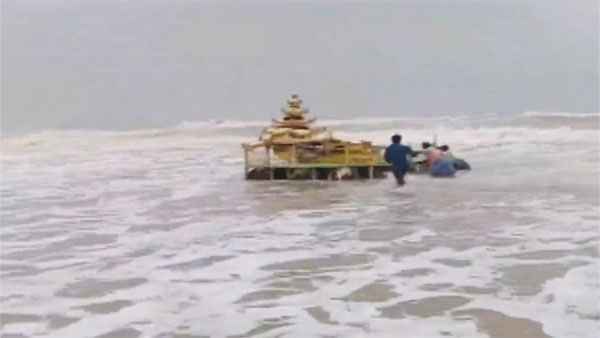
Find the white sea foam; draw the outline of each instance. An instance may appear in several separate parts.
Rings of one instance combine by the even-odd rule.
[[[414,127],[395,129],[399,119],[338,121],[340,137],[386,144],[391,133],[398,132],[415,145],[437,133],[439,142],[446,143],[473,165],[474,171],[451,180],[434,180],[424,176],[410,176],[407,189],[395,190],[392,180],[361,182],[255,182],[243,181],[240,143],[256,136],[240,132],[248,124],[232,121],[186,124],[162,130],[123,132],[85,131],[50,131],[2,140],[2,258],[2,335],[19,334],[34,337],[98,336],[109,332],[154,337],[180,334],[217,336],[240,335],[305,337],[323,335],[389,337],[401,332],[408,336],[486,336],[490,326],[519,325],[557,337],[594,337],[597,333],[598,208],[598,131],[574,126],[508,125],[469,126],[472,120],[460,118],[410,120]],[[486,310],[492,324],[459,311]]]
[[[545,112],[531,111],[527,111],[529,112],[525,112],[525,116],[538,117],[553,117],[576,118],[583,118],[596,117],[600,117],[600,112],[592,113],[580,113],[558,112]]]

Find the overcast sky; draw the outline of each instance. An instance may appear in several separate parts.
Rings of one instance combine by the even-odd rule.
[[[1,28],[2,131],[12,133],[51,128],[84,128],[123,129],[168,126],[185,120],[232,119],[259,120],[279,116],[279,109],[291,93],[298,92],[316,117],[343,118],[377,116],[501,113],[515,114],[530,110],[591,113],[599,111],[599,3],[595,1],[509,2],[431,2],[327,3],[239,2],[235,3],[116,1],[9,1],[2,1]]]

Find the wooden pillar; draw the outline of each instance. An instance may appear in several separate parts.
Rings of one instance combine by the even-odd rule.
[[[316,174],[316,168],[311,168],[311,176],[312,180],[315,180],[317,175]]]
[[[291,146],[290,155],[290,162],[291,164],[295,164],[298,163],[297,156],[297,146],[298,145],[294,144]]]
[[[373,148],[371,148],[371,163],[368,169],[369,171],[369,179],[373,179],[374,175],[374,169],[375,161],[377,156],[373,152]],[[379,151],[378,149],[377,151]]]
[[[271,168],[270,152],[271,152],[270,150],[270,146],[265,146],[267,162],[267,167]]]
[[[248,149],[245,145],[244,148],[244,178],[247,179],[248,179]]]
[[[272,180],[273,180],[274,172],[272,167],[271,166],[271,150],[270,146],[266,146],[265,148],[266,150],[267,162],[267,166],[269,173],[269,179]]]
[[[349,155],[348,157],[349,153],[348,144],[345,144],[344,149],[345,154],[344,155],[344,161],[347,166],[349,162]]]

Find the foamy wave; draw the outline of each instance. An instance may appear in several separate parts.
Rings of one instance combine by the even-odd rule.
[[[422,123],[451,122],[449,121],[461,121],[471,119],[489,118],[489,116],[476,116],[478,117],[463,115],[459,115],[455,116],[410,116],[388,117],[365,118],[345,119],[330,119],[318,120],[319,124],[326,126],[342,127],[345,126],[367,126],[384,124],[395,123],[413,123],[417,122]]]
[[[399,117],[384,117],[364,118],[342,119],[321,119],[317,118],[316,125],[341,129],[345,127],[363,127],[367,128],[375,126],[383,126],[392,124],[409,125],[409,126],[436,123],[450,123],[456,121],[463,121],[469,119],[479,119],[482,117],[456,116],[433,116],[429,117],[407,116]],[[232,129],[265,128],[270,124],[271,119],[263,120],[219,120],[197,121],[184,121],[169,129],[170,130],[215,130]]]
[[[386,144],[394,133],[400,132],[403,136],[404,142],[413,145],[417,145],[424,141],[432,141],[435,134],[438,144],[448,144],[455,147],[464,148],[509,145],[539,144],[550,143],[597,142],[598,138],[597,130],[574,130],[566,127],[552,129],[530,128],[462,128],[448,129],[444,128],[432,129],[415,129],[399,130],[389,129],[365,132],[348,133],[344,132],[334,133],[338,137],[355,141],[368,140],[381,144]]]
[[[269,122],[264,120],[260,121],[256,120],[255,121],[249,120],[250,121],[230,120],[216,120],[212,120],[204,121],[183,121],[178,124],[174,129],[187,129],[210,128],[236,128],[259,127],[265,127]]]
[[[345,120],[322,120],[320,125],[329,126],[336,137],[354,141],[370,141],[377,144],[388,144],[391,134],[400,133],[404,136],[404,142],[416,146],[425,141],[431,141],[435,134],[439,144],[448,144],[457,149],[523,144],[597,142],[598,138],[597,129],[576,129],[560,124],[555,124],[545,128],[526,125],[498,125],[480,126],[479,122],[474,125],[454,122],[463,120],[472,121],[482,117],[472,117],[457,116],[452,117],[410,118],[406,117],[394,118],[365,118]],[[138,149],[180,147],[195,147],[205,145],[234,145],[255,140],[268,122],[264,121],[226,121],[183,122],[176,126],[162,129],[146,129],[130,131],[72,130],[47,130],[27,135],[2,139],[2,153],[38,151],[62,151],[70,149],[88,149],[100,146],[107,147]]]
[[[524,113],[525,116],[534,117],[553,117],[576,118],[581,118],[600,117],[600,112],[592,113],[580,113],[558,112],[544,112],[532,111],[528,111]]]
[[[407,189],[395,190],[393,179],[369,182],[247,182],[243,180],[243,155],[239,143],[256,139],[258,129],[186,125],[162,129],[119,132],[53,130],[1,141],[3,145],[24,146],[25,152],[2,157],[2,272],[3,320],[2,335],[35,337],[126,336],[156,337],[195,334],[214,336],[372,336],[389,337],[397,335],[474,337],[527,332],[535,336],[574,337],[597,337],[598,256],[597,131],[555,127],[461,126],[439,123],[369,125],[352,119],[356,127],[339,129],[338,136],[352,140],[366,139],[387,145],[391,133],[402,132],[406,142],[419,143],[437,133],[439,143],[447,143],[474,166],[474,172],[449,180],[433,180],[426,176],[410,176]],[[477,148],[471,153],[457,149]]]

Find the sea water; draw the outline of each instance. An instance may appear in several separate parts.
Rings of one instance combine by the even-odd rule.
[[[254,140],[265,125],[261,122],[224,121],[188,122],[172,128],[123,132],[83,130],[49,130],[23,136],[2,139],[1,166],[1,333],[3,337],[491,337],[509,336],[598,337],[599,327],[599,115],[529,113],[525,114],[319,121],[335,130],[340,138],[387,144],[390,135],[399,131],[414,147],[436,134],[440,144],[449,144],[454,155],[468,160],[474,170],[449,180],[408,175],[406,187],[396,189],[393,179],[349,182],[303,181],[243,181],[243,155],[240,143]]]

